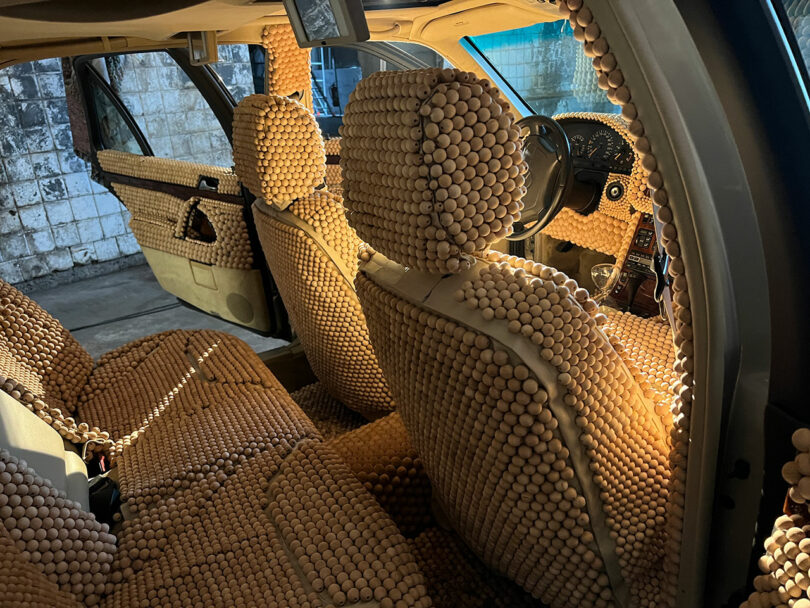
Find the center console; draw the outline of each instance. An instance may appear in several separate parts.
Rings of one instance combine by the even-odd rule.
[[[610,293],[609,298],[615,307],[623,310],[627,310],[642,317],[653,316],[659,314],[659,306],[654,297],[656,278],[653,259],[656,246],[655,231],[652,214],[643,213],[635,231],[629,250],[617,281]]]

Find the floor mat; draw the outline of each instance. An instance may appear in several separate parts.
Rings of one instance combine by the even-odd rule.
[[[320,432],[325,440],[332,439],[342,434],[360,427],[368,422],[365,418],[349,409],[339,401],[333,398],[320,383],[316,382],[301,388],[290,395],[312,421]]]
[[[510,580],[495,573],[481,562],[454,532],[435,527],[426,530],[417,537],[408,541],[412,552],[425,578],[428,594],[432,599],[434,608],[454,608],[460,606],[467,608],[541,608],[544,604]]]

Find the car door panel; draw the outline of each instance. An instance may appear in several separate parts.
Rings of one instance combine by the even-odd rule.
[[[261,255],[254,254],[257,249],[249,208],[252,198],[244,189],[231,168],[153,156],[146,137],[124,103],[88,58],[78,58],[73,65],[81,86],[93,148],[92,160],[95,178],[118,197],[131,214],[130,227],[160,285],[185,303],[204,312],[267,335],[289,337],[289,327],[283,306]],[[198,88],[208,72],[203,71],[192,79]]]
[[[261,332],[270,332],[271,324],[264,296],[262,273],[254,262],[241,186],[231,170],[110,150],[97,152],[102,178],[131,212],[130,227],[155,275],[162,287],[196,308]],[[195,183],[202,187],[186,185]]]

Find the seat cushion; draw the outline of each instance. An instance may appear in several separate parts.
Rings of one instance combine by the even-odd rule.
[[[228,334],[207,330],[174,330],[146,337],[110,352],[101,357],[80,396],[79,416],[82,421],[106,430],[116,444],[112,454],[116,456],[127,446],[134,442],[152,422],[181,399],[187,404],[194,394],[201,395],[200,385],[211,383],[236,387],[256,387],[279,390],[281,385],[244,342]]]
[[[327,443],[343,458],[352,471],[395,522],[405,536],[414,537],[434,523],[431,507],[431,486],[420,458],[411,443],[399,413],[393,412],[387,416],[341,435]]]
[[[195,482],[123,524],[113,575],[115,582],[103,604],[110,607],[203,605],[208,606],[250,606],[321,607],[365,602],[363,606],[430,606],[420,572],[403,538],[387,516],[335,453],[317,439],[304,439],[285,458],[278,449],[266,451],[237,465],[228,477],[209,476]]]
[[[284,458],[303,438],[320,439],[319,434],[312,423],[282,388],[268,388],[199,382],[193,378],[185,389],[178,394],[170,409],[152,421],[149,427],[132,445],[124,446],[119,461],[121,495],[131,510],[141,510],[156,501],[192,484],[203,476],[215,476],[219,479],[231,474],[237,465],[266,452],[273,452]]]

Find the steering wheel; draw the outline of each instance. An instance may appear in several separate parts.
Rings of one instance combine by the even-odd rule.
[[[541,115],[526,116],[517,123],[521,129],[523,158],[529,168],[526,177],[526,194],[523,199],[524,207],[521,213],[521,221],[514,223],[513,233],[505,238],[510,241],[519,241],[533,236],[549,223],[563,208],[566,196],[573,183],[573,164],[569,140],[561,125],[552,118]]]

